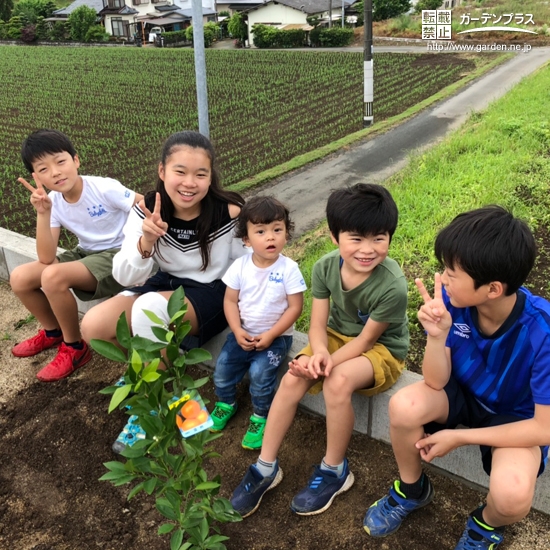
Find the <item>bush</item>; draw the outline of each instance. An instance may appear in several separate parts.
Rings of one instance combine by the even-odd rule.
[[[25,26],[36,23],[39,17],[43,17],[45,18],[50,17],[57,8],[55,4],[52,0],[20,0],[15,6],[13,10],[13,15],[20,16]]]
[[[50,39],[53,41],[65,41],[69,40],[71,35],[70,32],[70,28],[67,22],[62,21],[58,21],[54,23],[54,24],[50,32]]]
[[[353,29],[347,28],[334,27],[332,28],[324,28],[320,31],[319,38],[320,46],[325,47],[340,47],[349,45],[352,41],[354,36]]]
[[[161,38],[163,38],[165,44],[172,44],[180,42],[188,42],[186,30],[181,30],[179,31],[174,31],[161,33]]]
[[[1,20],[0,21],[0,40],[5,40],[7,37],[7,26],[5,22]]]
[[[438,9],[441,5],[441,1],[439,0],[419,0],[415,7],[415,12],[420,14],[422,10],[434,10]]]
[[[37,20],[35,31],[37,40],[48,40],[49,38],[49,29],[43,17],[39,16]]]
[[[2,26],[1,24],[7,22],[10,18],[12,14],[13,8],[13,0],[0,0],[0,27]],[[0,28],[0,39],[3,39],[2,33],[2,29]]]
[[[84,38],[84,42],[106,42],[109,40],[110,36],[102,25],[92,25],[88,30]]]
[[[15,40],[20,39],[22,34],[23,24],[21,17],[15,16],[10,18],[6,25],[5,33],[7,39]]]
[[[410,10],[410,0],[373,0],[373,21],[379,21],[394,18]]]
[[[68,23],[70,27],[71,36],[75,41],[83,42],[89,29],[96,24],[97,15],[95,10],[85,5],[82,5],[71,13],[68,18]]]
[[[256,24],[252,30],[254,37],[254,45],[259,48],[286,48],[301,47],[305,45],[305,32],[301,29],[297,29],[281,30],[268,25]]]
[[[204,26],[204,44],[206,48],[210,47],[215,40],[219,38],[220,34],[220,30],[219,26],[215,23],[206,23]],[[185,31],[185,36],[188,41],[193,41],[193,26],[189,26]]]
[[[36,26],[34,25],[28,25],[22,29],[21,34],[21,40],[26,43],[31,43],[36,40]]]
[[[234,39],[238,40],[242,46],[248,37],[248,28],[246,23],[244,22],[240,13],[234,13],[230,19],[228,25],[228,30],[230,34]]]

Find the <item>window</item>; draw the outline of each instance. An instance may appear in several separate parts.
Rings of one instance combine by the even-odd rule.
[[[124,37],[129,37],[129,22],[124,20],[121,18],[113,18],[111,22],[112,24],[112,31],[113,36]]]
[[[108,7],[111,9],[119,9],[124,7],[126,5],[125,4],[124,0],[107,0]]]
[[[148,4],[149,2],[149,0],[133,0],[133,5],[139,5]]]

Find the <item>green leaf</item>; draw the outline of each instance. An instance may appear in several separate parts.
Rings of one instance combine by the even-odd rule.
[[[208,377],[204,377],[193,381],[192,386],[193,388],[197,388],[201,387],[207,383],[209,382],[210,378]]]
[[[131,362],[131,366],[133,370],[137,373],[141,370],[143,363],[141,358],[139,354],[136,349],[132,350]]]
[[[212,359],[212,355],[207,351],[201,348],[195,348],[197,349],[192,349],[188,351],[185,355],[187,364],[194,364],[206,361]]]
[[[172,331],[168,331],[166,334],[166,340],[167,342],[171,342],[174,336],[174,332]]]
[[[103,395],[110,395],[114,393],[119,386],[110,386],[99,390],[98,394],[99,393]]]
[[[208,522],[206,518],[203,518],[200,524],[200,532],[201,538],[203,541],[207,539],[209,532],[209,526]]]
[[[181,310],[177,312],[176,313],[175,315],[171,317],[169,325],[170,324],[172,324],[176,322],[179,318],[184,316],[185,315],[185,311]]]
[[[185,303],[185,294],[182,286],[181,286],[173,292],[168,301],[167,310],[168,314],[171,318],[175,316],[178,311],[183,310],[185,313],[187,310],[187,306]]]
[[[165,325],[164,321],[157,316],[154,312],[147,310],[143,310],[143,312],[151,321],[157,325],[161,326]]]
[[[220,484],[215,482],[209,481],[199,484],[194,488],[198,491],[204,491],[212,489],[219,488]]]
[[[138,484],[129,492],[127,499],[128,500],[130,500],[140,492],[144,489],[144,483],[142,482]]]
[[[126,362],[127,359],[125,353],[113,343],[97,339],[93,339],[89,342],[92,349],[101,355],[111,360],[119,362]]]
[[[117,480],[122,477],[124,477],[128,474],[124,474],[120,472],[110,471],[105,474],[98,479],[101,481],[110,481]]]
[[[117,388],[112,397],[110,402],[108,412],[110,413],[117,408],[128,395],[132,389],[132,385],[127,385]]]
[[[145,492],[149,495],[151,495],[156,487],[157,483],[157,478],[153,477],[148,479],[148,480],[144,482],[144,488]]]
[[[152,326],[151,329],[153,333],[160,341],[164,343],[168,342],[167,333],[168,333],[167,329],[166,329],[162,327]]]
[[[161,375],[159,373],[155,372],[151,372],[143,376],[142,377],[143,380],[147,382],[153,382],[159,379]]]
[[[166,499],[157,499],[156,505],[156,509],[165,517],[173,521],[177,521],[177,515]],[[166,501],[166,503],[159,502],[159,500]]]
[[[183,535],[184,533],[182,529],[177,529],[173,534],[171,538],[170,545],[170,550],[179,550],[183,540]]]
[[[129,475],[121,476],[116,480],[112,482],[114,486],[120,486],[128,483],[136,479],[136,476],[135,476],[131,474],[127,474]]]
[[[126,313],[124,311],[120,316],[117,322],[116,331],[116,336],[118,343],[128,350],[130,346],[131,336],[130,331],[126,317]]]
[[[186,335],[191,331],[191,325],[189,321],[185,321],[180,327],[178,327],[176,332],[178,341],[181,342]]]
[[[122,472],[126,473],[127,471],[124,464],[118,461],[112,461],[104,463],[103,464],[107,469],[111,471]]]
[[[165,523],[159,527],[157,533],[158,535],[162,535],[170,533],[175,528],[175,524]]]

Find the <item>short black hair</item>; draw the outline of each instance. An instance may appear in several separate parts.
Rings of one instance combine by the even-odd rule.
[[[288,208],[278,200],[271,196],[255,196],[248,200],[243,206],[239,215],[236,231],[236,238],[243,238],[248,236],[247,223],[258,224],[268,224],[277,221],[284,221],[287,239],[291,238],[294,225],[290,218],[290,214]]]
[[[76,155],[76,151],[70,139],[63,133],[57,130],[49,129],[39,129],[28,136],[22,144],[21,154],[24,165],[31,175],[34,171],[32,163],[48,154],[52,154],[64,152],[68,152],[73,159]]]
[[[326,212],[329,230],[338,242],[340,232],[351,232],[364,236],[388,233],[391,239],[396,229],[398,221],[398,208],[389,191],[381,185],[360,183],[350,187],[334,190],[328,198]]]
[[[497,205],[491,205],[460,214],[438,234],[435,243],[435,255],[442,265],[451,269],[457,266],[468,274],[474,281],[475,288],[497,281],[506,285],[505,295],[513,295],[524,282],[532,269],[536,258],[536,243],[533,235],[526,223],[515,217],[507,210]]]

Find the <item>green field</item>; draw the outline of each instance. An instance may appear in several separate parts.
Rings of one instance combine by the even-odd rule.
[[[191,50],[111,48],[1,47],[0,82],[3,92],[0,96],[0,199],[3,213],[0,226],[31,236],[34,230],[34,215],[28,203],[28,193],[16,181],[25,172],[19,157],[20,144],[28,133],[39,127],[56,127],[71,136],[81,157],[83,173],[115,177],[130,187],[143,191],[151,188],[154,181],[158,156],[163,140],[174,131],[197,128],[197,117],[193,54]],[[350,52],[207,51],[207,67],[211,137],[218,151],[224,184],[228,185],[362,129],[363,91],[362,53]],[[488,58],[479,55],[475,60],[453,55],[403,54],[380,54],[375,57],[375,115],[377,121],[399,113],[462,77]]]

